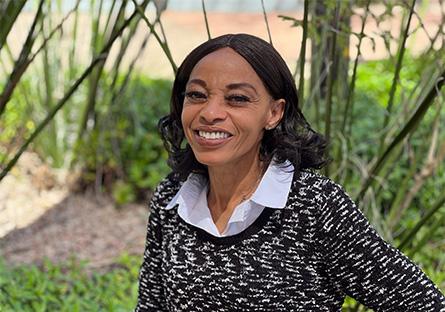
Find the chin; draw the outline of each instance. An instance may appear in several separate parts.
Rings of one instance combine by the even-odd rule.
[[[228,163],[229,161],[230,160],[225,157],[221,157],[221,155],[195,155],[196,158],[198,162],[209,167],[216,167],[224,165]]]

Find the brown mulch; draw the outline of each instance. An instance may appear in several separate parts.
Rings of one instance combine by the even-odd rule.
[[[16,266],[22,264],[32,264],[41,265],[45,258],[57,263],[64,262],[74,257],[88,261],[87,269],[96,271],[112,266],[118,256],[125,252],[142,256],[144,248],[148,213],[148,205],[140,204],[131,204],[116,208],[110,198],[105,196],[97,197],[92,194],[71,194],[54,207],[45,212],[41,217],[27,227],[15,230],[0,239],[0,246],[1,254],[7,265]]]

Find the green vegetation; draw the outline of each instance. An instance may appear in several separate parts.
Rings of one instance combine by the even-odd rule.
[[[445,79],[445,14],[442,14],[436,30],[426,30],[422,23],[414,24],[414,20],[422,21],[426,1],[417,7],[414,1],[386,1],[384,10],[377,12],[370,5],[378,1],[356,1],[353,7],[343,1],[305,1],[303,20],[282,15],[283,23],[292,23],[290,27],[304,27],[301,54],[295,74],[304,113],[315,129],[325,134],[331,141],[330,154],[333,160],[323,173],[343,185],[382,236],[417,262],[441,289],[445,292],[445,196],[442,191],[445,187],[444,83]],[[165,152],[156,129],[157,119],[167,113],[171,82],[151,79],[136,72],[136,63],[151,36],[159,43],[172,67],[176,70],[161,23],[162,10],[156,9],[156,18],[150,20],[145,14],[150,1],[123,1],[90,1],[89,8],[91,36],[87,64],[82,64],[76,55],[79,50],[77,37],[80,11],[76,3],[70,11],[62,11],[63,1],[38,0],[33,10],[33,20],[27,37],[18,55],[12,54],[7,38],[23,9],[24,1],[9,1],[0,5],[0,15],[5,26],[0,31],[0,172],[0,181],[11,169],[24,150],[32,149],[54,167],[80,168],[85,187],[111,193],[119,204],[136,200],[148,189],[152,189],[168,171]],[[47,262],[43,268],[27,267],[12,269],[0,265],[0,306],[7,306],[13,311],[77,310],[82,311],[128,311],[135,303],[139,259],[125,256],[120,268],[103,275],[87,276],[82,267],[74,263],[59,266]],[[363,41],[375,44],[382,41],[388,58],[384,60],[362,62]],[[428,32],[429,46],[415,55],[408,48],[421,32]],[[397,38],[384,26],[394,20],[395,12],[403,12]],[[62,28],[71,31],[70,47],[62,52],[57,48],[63,40]],[[143,42],[133,42],[138,24],[148,30]],[[130,44],[136,44],[137,55],[131,57],[129,64],[122,62]],[[363,310],[349,297],[345,304],[345,311]],[[351,21],[354,17],[361,24],[360,31],[352,32]],[[364,28],[366,22],[374,23],[377,29],[371,33]],[[305,53],[307,44],[311,44],[311,57]],[[109,52],[112,46],[118,51],[112,56]],[[208,36],[212,31],[206,18]],[[310,76],[305,76],[305,69],[310,67]]]
[[[167,155],[157,131],[157,120],[168,112],[171,82],[166,80],[155,80],[139,75],[134,77],[128,82],[127,91],[111,104],[98,96],[96,109],[101,113],[96,118],[96,126],[83,135],[82,141],[76,144],[71,140],[76,133],[79,118],[78,114],[87,97],[88,88],[80,88],[68,106],[61,111],[60,117],[53,122],[57,127],[46,128],[33,144],[31,148],[55,167],[64,167],[69,160],[74,164],[82,166],[84,185],[95,186],[97,191],[107,191],[112,193],[118,204],[122,204],[143,198],[143,192],[156,186],[160,179],[168,173],[168,167],[166,163]],[[9,151],[23,142],[23,138],[28,136],[35,130],[37,121],[46,113],[45,108],[37,105],[41,102],[26,103],[26,98],[38,98],[38,85],[40,81],[24,76],[23,87],[27,88],[27,94],[19,93],[11,101],[4,114],[4,118],[0,122],[0,127],[4,129],[0,134],[0,160],[5,158]],[[105,95],[108,85],[99,85],[98,92]]]
[[[85,135],[84,142],[76,146],[75,153],[79,162],[85,165],[84,178],[87,185],[95,184],[99,173],[102,179],[99,183],[112,193],[117,203],[122,204],[143,198],[146,189],[153,189],[157,184],[168,172],[168,167],[166,163],[167,155],[157,130],[157,121],[168,112],[171,82],[164,80],[153,80],[142,76],[138,76],[130,82],[127,92],[119,98],[119,102],[114,105],[108,106],[101,104],[96,108],[102,111],[103,116],[101,120],[96,121],[98,126]]]
[[[86,262],[73,259],[64,264],[55,265],[46,260],[41,268],[34,266],[20,266],[13,269],[6,268],[4,264],[0,261],[0,306],[2,312],[31,311],[73,311],[131,311],[136,306],[137,290],[136,280],[139,272],[140,258],[128,255],[122,255],[116,262],[113,269],[106,273],[100,274],[88,274],[85,269]]]

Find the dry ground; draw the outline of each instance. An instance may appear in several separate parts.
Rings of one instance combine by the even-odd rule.
[[[130,204],[120,207],[115,207],[112,199],[107,195],[96,196],[90,192],[82,193],[77,193],[70,191],[71,184],[69,176],[55,172],[39,161],[36,155],[31,153],[26,153],[10,175],[0,183],[0,253],[9,265],[28,264],[41,264],[46,257],[54,262],[66,261],[72,256],[89,261],[88,269],[98,269],[109,266],[121,253],[126,252],[142,256],[144,247],[148,212],[148,205],[140,204]]]
[[[28,264],[41,264],[46,257],[54,262],[66,261],[72,256],[89,261],[88,269],[100,269],[111,265],[121,253],[126,252],[143,256],[148,210],[144,205],[131,204],[116,210],[110,198],[102,197],[98,198],[91,194],[70,194],[54,207],[48,210],[34,222],[26,227],[12,231],[0,239],[0,247],[4,258],[9,265]]]

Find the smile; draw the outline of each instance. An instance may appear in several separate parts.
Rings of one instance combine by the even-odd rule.
[[[227,143],[232,140],[233,136],[231,133],[224,131],[215,129],[210,131],[206,129],[206,130],[194,130],[195,138],[195,142],[199,145],[206,148],[219,148]]]
[[[199,130],[198,132],[197,130],[198,135],[203,138],[213,140],[221,139],[225,139],[232,135],[226,132],[218,131],[213,132],[203,131]]]

